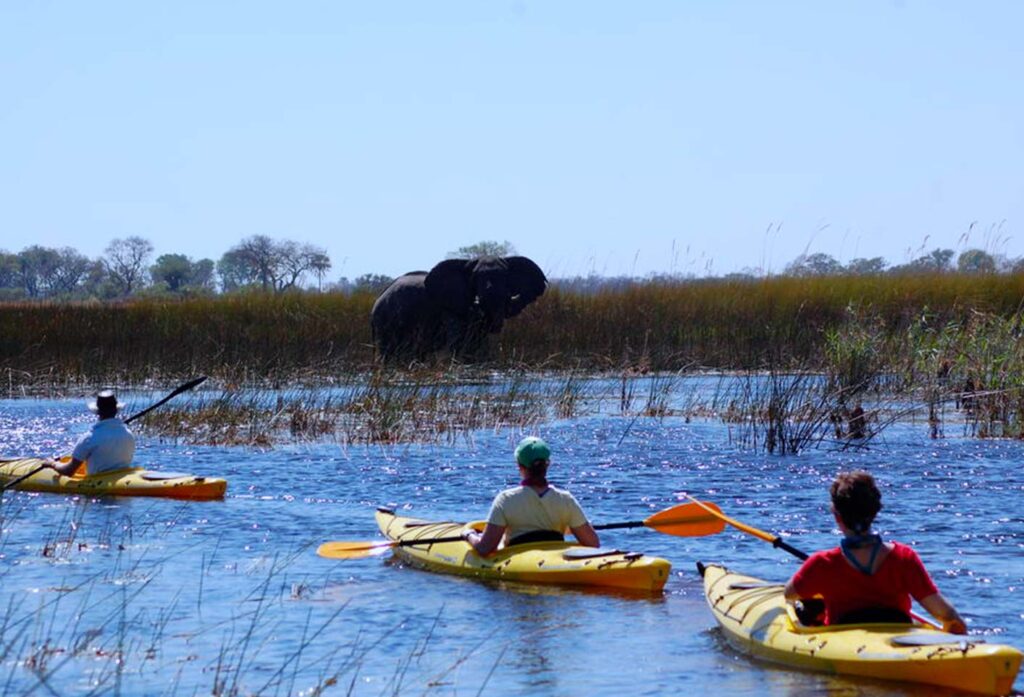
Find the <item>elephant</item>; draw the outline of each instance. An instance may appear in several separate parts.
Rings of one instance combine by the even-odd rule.
[[[429,271],[414,271],[398,277],[376,299],[371,312],[371,326],[378,355],[385,361],[412,359],[423,360],[443,348],[457,359],[470,361],[481,358],[485,352],[488,334],[499,333],[506,319],[514,317],[543,294],[549,282],[538,265],[525,256],[485,257],[475,259],[448,259],[437,264]]]

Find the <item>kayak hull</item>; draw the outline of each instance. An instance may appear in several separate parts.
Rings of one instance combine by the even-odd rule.
[[[520,545],[498,551],[486,557],[479,556],[466,541],[459,541],[395,547],[396,555],[410,565],[437,572],[478,578],[547,585],[608,588],[651,593],[662,591],[672,565],[664,559],[616,550],[597,550],[566,542],[544,542]],[[432,522],[398,516],[386,509],[380,509],[375,516],[381,531],[391,540],[412,541],[419,539],[459,536],[472,526],[450,522]]]
[[[702,567],[704,587],[709,606],[730,645],[743,653],[771,662],[813,671],[933,685],[979,694],[1001,695],[1010,693],[1021,663],[1022,653],[1014,647],[987,643],[976,637],[952,635],[923,624],[881,623],[809,627],[802,625],[784,599],[782,584],[770,584],[756,578],[732,572],[718,564]]]
[[[72,476],[62,476],[47,467],[12,487],[21,491],[91,495],[163,497],[168,498],[194,500],[223,499],[228,484],[225,479],[181,474],[167,475],[139,468],[125,469],[93,476],[84,476],[77,473]],[[4,486],[38,468],[44,460],[34,458],[0,461],[0,486]]]

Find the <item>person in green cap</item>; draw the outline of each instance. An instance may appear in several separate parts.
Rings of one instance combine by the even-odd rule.
[[[531,436],[523,439],[514,450],[521,478],[521,485],[500,492],[493,501],[483,533],[471,532],[465,537],[480,556],[486,556],[498,548],[500,542],[504,537],[506,546],[543,541],[562,541],[567,530],[571,531],[581,545],[592,547],[599,547],[598,535],[572,494],[550,485],[546,477],[550,459],[550,448],[541,438]]]

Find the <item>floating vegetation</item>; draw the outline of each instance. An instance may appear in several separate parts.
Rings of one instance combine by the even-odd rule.
[[[455,380],[438,380],[436,376],[410,381],[406,375],[380,372],[374,374],[364,383],[330,389],[241,390],[201,396],[154,414],[146,420],[145,429],[168,439],[207,444],[268,446],[281,441],[310,441],[329,440],[341,443],[384,443],[452,441],[474,429],[532,425],[547,418],[553,411],[565,416],[570,400],[561,394],[532,390],[521,375],[491,383],[466,385]],[[568,386],[574,395],[573,410],[582,408],[575,386]]]

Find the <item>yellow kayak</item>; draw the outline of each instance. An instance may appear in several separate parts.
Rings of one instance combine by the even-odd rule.
[[[702,574],[707,601],[727,640],[739,651],[766,660],[808,670],[934,685],[972,693],[1002,695],[1011,691],[1022,660],[1022,653],[1013,646],[986,643],[984,638],[949,634],[924,624],[879,623],[823,626],[804,626],[783,598],[783,585],[732,572],[722,566],[697,564]]]
[[[227,485],[226,480],[220,478],[204,477],[180,473],[166,473],[138,468],[131,468],[95,475],[84,475],[76,472],[73,476],[62,476],[47,467],[15,484],[13,488],[24,491],[95,495],[134,496],[149,496],[197,500],[218,499],[223,498]],[[0,461],[0,486],[5,486],[38,468],[44,461],[36,458]]]
[[[567,542],[538,542],[500,549],[487,557],[481,557],[464,540],[408,545],[411,540],[458,537],[465,531],[482,525],[445,522],[432,522],[398,516],[388,509],[378,509],[376,519],[381,531],[391,540],[402,541],[403,545],[395,547],[395,554],[411,565],[438,572],[479,578],[539,584],[600,587],[649,592],[660,591],[666,583],[671,566],[668,561],[640,553],[600,548],[590,548]]]

